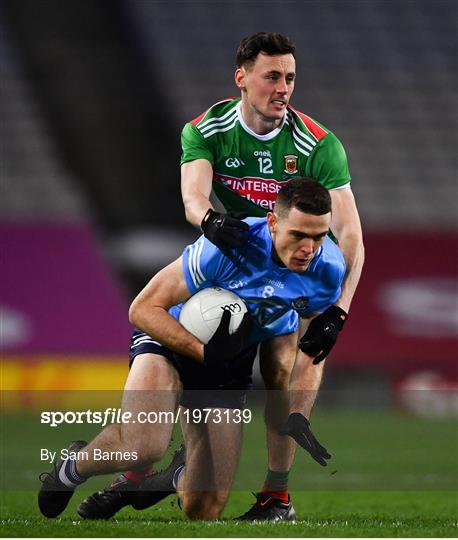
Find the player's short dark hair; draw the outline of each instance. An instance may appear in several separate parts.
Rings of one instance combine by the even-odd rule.
[[[255,61],[259,53],[264,53],[268,55],[291,54],[295,57],[295,47],[289,38],[281,34],[277,33],[259,32],[242,39],[238,48],[236,56],[236,64],[237,68],[251,64]]]
[[[286,215],[293,207],[305,213],[318,216],[330,213],[332,208],[331,197],[328,190],[317,181],[310,178],[304,177],[302,178],[292,179],[281,188],[278,194],[274,210],[276,214],[282,217]]]

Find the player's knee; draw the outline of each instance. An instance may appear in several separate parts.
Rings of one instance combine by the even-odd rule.
[[[192,520],[214,520],[219,519],[224,509],[228,495],[226,492],[195,492],[193,493],[184,493],[182,500],[182,508],[188,518]]]

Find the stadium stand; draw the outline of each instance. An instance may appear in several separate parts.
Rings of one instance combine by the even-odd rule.
[[[311,2],[248,2],[242,1],[180,3],[180,10],[173,3],[132,1],[126,4],[143,43],[142,49],[152,75],[165,85],[171,111],[175,112],[177,125],[181,125],[216,101],[237,93],[232,78],[235,50],[240,37],[262,30],[283,32],[291,37],[297,46],[298,78],[293,102],[299,108],[324,123],[342,139],[347,150],[360,210],[366,229],[420,228],[426,223],[432,228],[457,227],[455,138],[456,130],[455,100],[456,76],[455,3],[441,0],[437,2],[372,0]]]
[[[57,37],[64,52],[61,59],[51,54],[54,42],[44,43],[30,57],[38,65],[39,54],[46,58],[41,70],[35,65],[36,77],[58,72],[64,56],[78,58],[78,50],[86,56],[84,36],[99,53],[83,64],[70,59],[75,89],[87,92],[88,101],[76,104],[78,113],[70,114],[71,92],[54,74],[61,99],[47,95],[48,110],[59,129],[61,151],[73,145],[72,167],[82,174],[65,191],[81,191],[82,182],[101,216],[101,225],[128,227],[143,220],[142,226],[155,225],[152,214],[159,216],[158,222],[182,223],[181,207],[173,201],[178,197],[177,182],[178,137],[182,124],[219,99],[236,94],[232,79],[235,48],[241,37],[259,29],[278,30],[291,36],[297,45],[299,70],[294,104],[329,127],[343,140],[349,156],[359,208],[366,230],[406,228],[456,228],[456,181],[454,91],[456,87],[456,43],[454,33],[455,3],[447,0],[407,2],[378,1],[270,2],[265,10],[262,2],[244,1],[180,3],[180,10],[173,3],[133,1],[113,3],[110,18],[104,17],[105,6],[80,9],[80,30],[66,43],[63,29]],[[1,129],[13,129],[14,122],[21,122],[13,103],[22,95],[12,85],[22,85],[23,91],[31,92],[17,77],[7,76],[2,88],[6,122]],[[129,197],[129,183],[141,192],[137,205],[151,194],[157,181],[162,189],[161,198],[167,200],[167,212],[151,196],[152,213],[142,207],[139,212],[128,211],[136,205]],[[153,158],[147,156],[149,141],[159,142],[153,130],[146,129],[148,122],[167,126],[166,140],[176,143],[163,145]],[[66,27],[68,18],[46,15],[52,2],[44,3],[49,7],[36,13],[41,30]],[[25,133],[21,133],[29,152],[51,140]],[[116,82],[116,70],[127,80],[134,79],[137,88],[150,87],[150,105],[144,92]],[[31,47],[25,38],[27,25],[14,23],[16,35],[23,38],[22,49]],[[145,75],[124,66],[132,58],[145,66]],[[13,14],[12,20],[27,20],[27,16],[11,3],[9,9]],[[20,186],[10,185],[9,196],[28,204],[19,194]],[[121,56],[115,39],[125,38],[124,50],[132,51]],[[85,147],[80,141],[87,130],[92,144]],[[117,122],[113,123],[117,103],[124,103]],[[150,114],[152,103],[161,102],[155,117]],[[107,163],[102,154],[110,150],[113,159]],[[57,171],[44,175],[47,181],[58,176]],[[46,190],[50,197],[59,192],[59,188]],[[4,152],[18,155],[18,150],[4,148]],[[82,78],[94,81],[78,87]],[[136,110],[125,106],[131,101],[136,102]],[[123,23],[124,32],[111,28]],[[90,153],[90,148],[98,148],[98,157]],[[82,15],[93,22],[86,27]],[[45,160],[45,150],[35,153]],[[58,103],[66,93],[67,104]],[[70,17],[78,21],[78,9]],[[115,158],[121,150],[126,159]],[[161,111],[167,111],[166,117],[156,115]],[[18,140],[5,134],[5,140]],[[91,108],[88,99],[98,105]],[[15,207],[4,202],[5,209]],[[143,122],[137,116],[142,110]],[[135,149],[128,143],[135,140]]]
[[[4,19],[0,15],[0,48],[2,81],[0,85],[0,115],[2,119],[0,123],[0,153],[2,193],[0,200],[0,215],[2,219],[11,218],[18,220],[38,218],[59,219],[83,218],[89,216],[88,204],[71,172],[62,161],[51,129],[47,126],[40,102],[27,81],[17,49],[12,45],[10,33]]]

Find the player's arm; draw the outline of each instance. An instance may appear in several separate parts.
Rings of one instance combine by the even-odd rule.
[[[274,407],[275,411],[271,413],[275,418],[278,425],[279,415],[283,417],[280,431],[280,435],[287,435],[294,439],[300,446],[310,453],[311,457],[321,465],[326,466],[326,459],[330,459],[331,455],[327,451],[317,440],[312,432],[309,420],[322,378],[323,364],[313,365],[313,358],[297,349],[298,332],[275,338],[269,344],[269,353],[272,361],[277,361],[280,368],[285,362],[289,363],[289,356],[292,350],[296,350],[296,358],[291,376],[289,392],[289,402],[287,412],[282,410],[283,399],[280,392],[274,401]]]
[[[348,313],[355,292],[360,278],[364,261],[364,250],[362,230],[359,216],[352,190],[349,187],[330,191],[332,202],[332,216],[331,229],[337,238],[346,263],[347,270],[342,287],[341,296],[335,305],[339,307]]]
[[[302,352],[298,347],[298,330],[294,333],[275,337],[268,341],[262,344],[262,354],[266,356],[269,364],[277,367],[276,371],[278,374],[282,370],[291,374],[289,385],[289,407],[288,412],[299,412],[305,415],[309,419],[311,414],[312,408],[320,386],[322,378],[324,362],[317,365],[313,365],[313,357]],[[305,330],[309,321],[301,320],[301,329]],[[268,390],[279,390],[278,386],[274,385],[273,388],[268,388]],[[278,377],[283,381],[283,377]]]
[[[132,302],[129,312],[129,319],[132,324],[158,341],[165,346],[179,353],[196,359],[203,362],[204,356],[204,345],[184,328],[168,311],[171,307],[187,300],[191,295],[186,283],[182,268],[182,258],[180,257],[156,274]]]
[[[196,227],[200,227],[203,219],[209,209],[213,209],[210,200],[209,201],[212,187],[213,169],[212,164],[206,159],[197,159],[184,163],[181,167],[181,189],[183,202],[185,209],[185,214],[187,221]]]
[[[308,452],[316,462],[323,466],[327,466],[327,461],[332,457],[327,450],[317,439],[312,431],[310,422],[312,410],[321,384],[324,366],[324,361],[316,365],[312,357],[297,349],[296,358],[290,381],[290,413],[288,419],[283,428],[281,433],[291,437],[303,448]],[[311,322],[301,320],[301,330],[304,330],[304,326]]]
[[[299,350],[297,354],[294,368],[291,376],[290,387],[290,413],[287,420],[280,433],[291,437],[303,448],[311,455],[313,459],[321,465],[326,466],[328,461],[332,456],[319,442],[312,431],[310,421],[311,411],[318,392],[322,377],[324,362],[317,365],[313,363],[313,359],[309,356]]]
[[[325,362],[314,363],[314,358],[308,354],[304,353],[300,348],[296,348],[296,354],[294,366],[291,373],[290,386],[290,413],[301,413],[310,421],[312,409],[314,404],[321,384]],[[299,336],[306,332],[311,323],[316,316],[309,319],[300,319]]]
[[[182,256],[156,274],[134,300],[131,305],[129,312],[129,319],[132,324],[158,341],[163,345],[180,354],[196,359],[215,371],[226,370],[228,362],[235,357],[246,347],[251,331],[251,319],[249,312],[245,314],[240,325],[236,331],[230,334],[229,330],[231,315],[229,311],[224,311],[220,324],[210,340],[205,345],[191,334],[174,318],[167,312],[171,307],[187,300],[191,295],[182,268]]]
[[[197,159],[181,164],[181,184],[182,196],[185,209],[186,219],[193,225],[201,228],[205,237],[227,254],[229,249],[240,246],[243,240],[243,233],[249,229],[248,225],[239,219],[227,214],[216,212],[213,208],[209,199],[212,187],[213,167],[207,159]]]
[[[360,220],[353,195],[350,187],[330,191],[332,202],[332,216],[331,229],[338,239],[340,248],[344,257],[346,265],[346,272],[342,283],[340,296],[334,304],[329,307],[312,321],[307,330],[302,336],[299,346],[302,352],[314,357],[314,363],[318,364],[329,354],[335,344],[347,318],[351,302],[359,281],[364,261],[364,250]]]

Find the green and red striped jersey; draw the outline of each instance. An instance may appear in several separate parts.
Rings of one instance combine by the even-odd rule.
[[[198,117],[185,125],[182,132],[182,153],[181,164],[201,158],[206,159],[213,165],[213,190],[227,211],[247,212],[253,216],[262,216],[272,209],[282,183],[296,177],[308,176],[315,179],[329,189],[337,189],[350,184],[350,176],[346,155],[341,143],[335,135],[313,119],[289,106],[286,111],[284,121],[279,127],[264,135],[255,134],[244,122],[240,109],[241,98],[223,100],[215,104]]]

